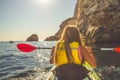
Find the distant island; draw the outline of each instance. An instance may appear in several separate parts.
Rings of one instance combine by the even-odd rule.
[[[14,43],[14,41],[9,41],[9,43]]]
[[[38,35],[37,34],[33,34],[27,38],[26,41],[39,41]]]

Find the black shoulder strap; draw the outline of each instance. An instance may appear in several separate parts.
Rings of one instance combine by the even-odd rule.
[[[84,57],[82,57],[81,64],[80,64],[81,66],[84,62]],[[82,56],[82,55],[81,54],[81,56]]]

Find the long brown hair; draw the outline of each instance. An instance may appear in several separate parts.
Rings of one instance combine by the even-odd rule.
[[[79,29],[76,27],[66,26],[64,29],[60,39],[58,42],[58,46],[59,44],[59,42],[63,42],[64,46],[62,47],[65,48],[68,61],[70,62],[74,61],[73,60],[71,49],[69,45],[69,43],[73,42],[74,41],[78,42],[80,46],[82,46],[82,42],[81,41]]]

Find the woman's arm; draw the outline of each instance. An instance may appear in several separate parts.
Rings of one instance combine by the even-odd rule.
[[[81,53],[87,62],[94,68],[97,66],[95,58],[91,50],[89,53],[88,51],[83,45],[81,48],[82,53],[81,51]]]
[[[50,63],[53,64],[54,62],[54,53],[55,47],[54,45],[51,51],[50,58]]]

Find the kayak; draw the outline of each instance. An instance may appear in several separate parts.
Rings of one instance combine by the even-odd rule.
[[[97,73],[90,65],[86,60],[83,66],[85,66],[89,71],[90,69],[90,73],[88,74],[89,80],[101,80],[101,78]],[[82,79],[85,80],[87,79]]]
[[[85,66],[89,71],[90,69],[90,73],[87,75],[89,76],[84,79],[82,80],[101,80],[101,78],[99,76],[93,69],[87,62],[85,62],[86,66]],[[47,76],[45,80],[59,80],[55,78],[57,78],[54,74],[53,72],[55,68],[55,66],[53,66],[49,71],[46,76]]]
[[[45,80],[55,80],[55,76],[53,72],[56,67],[57,66],[53,66],[49,71],[46,76],[47,76]]]

